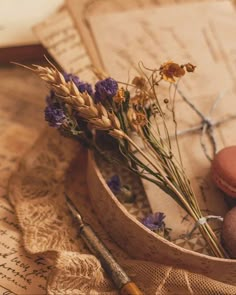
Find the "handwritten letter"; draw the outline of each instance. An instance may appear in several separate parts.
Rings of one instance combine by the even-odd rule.
[[[83,80],[91,81],[92,74],[91,71],[91,62],[89,57],[86,51],[79,34],[68,11],[64,10],[53,15],[49,18],[35,27],[34,30],[36,34],[42,43],[47,49],[52,56],[64,70],[71,73],[78,74]]]

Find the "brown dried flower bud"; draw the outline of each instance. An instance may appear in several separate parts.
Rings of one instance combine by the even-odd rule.
[[[194,72],[194,71],[196,67],[197,66],[195,66],[190,63],[188,63],[184,65],[187,72]]]
[[[132,83],[133,84],[138,88],[142,89],[143,88],[145,87],[145,82],[146,84],[145,78],[136,76],[133,80]]]

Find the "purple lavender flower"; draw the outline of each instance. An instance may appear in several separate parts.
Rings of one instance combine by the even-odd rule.
[[[86,90],[87,92],[90,96],[93,96],[93,90],[91,84],[81,81],[78,76],[72,74],[64,73],[63,74],[63,75],[65,79],[66,82],[71,81],[73,81],[76,86],[81,93],[85,92]]]
[[[46,101],[48,105],[51,105],[56,101],[54,100],[55,96],[55,92],[52,90],[50,90],[50,92],[46,97]]]
[[[115,175],[111,177],[107,182],[108,185],[112,192],[115,194],[119,193],[121,189],[121,183],[120,179],[118,175]]]
[[[45,112],[45,119],[49,124],[50,126],[55,127],[57,128],[61,126],[66,117],[63,110],[59,105],[55,104],[51,105],[48,105],[45,109],[44,114]]]
[[[80,92],[82,93],[86,91],[87,91],[88,94],[93,97],[93,91],[92,87],[89,83],[83,82],[81,81],[78,86],[77,86]]]
[[[65,79],[66,82],[73,81],[77,87],[78,89],[78,83],[79,85],[80,81],[79,77],[70,73],[68,73],[64,72],[63,75]]]
[[[99,81],[95,84],[95,102],[100,102],[107,99],[111,99],[117,92],[118,88],[118,84],[114,79],[110,78],[106,78],[106,79]]]
[[[164,221],[165,217],[166,217],[164,213],[160,212],[156,212],[156,213],[151,214],[147,216],[147,217],[142,220],[142,223],[151,230],[153,230],[153,231],[161,229],[164,224],[165,226]]]

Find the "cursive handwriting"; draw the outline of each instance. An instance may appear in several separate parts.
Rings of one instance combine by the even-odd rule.
[[[91,68],[91,62],[89,57],[82,42],[79,34],[68,11],[65,10],[57,13],[49,19],[35,27],[34,29],[38,37],[54,58],[66,71],[74,73],[79,73],[79,75],[82,79],[91,81],[92,76],[92,72],[87,70]]]

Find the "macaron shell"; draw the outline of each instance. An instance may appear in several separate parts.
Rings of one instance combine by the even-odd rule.
[[[226,249],[229,253],[232,258],[236,258],[236,207],[235,207],[229,211],[226,215],[224,219],[222,230],[222,237],[224,245]]]
[[[216,155],[212,163],[212,176],[213,180],[218,187],[228,195],[236,198],[236,146],[230,146],[232,147],[227,147],[223,149],[219,152]]]

